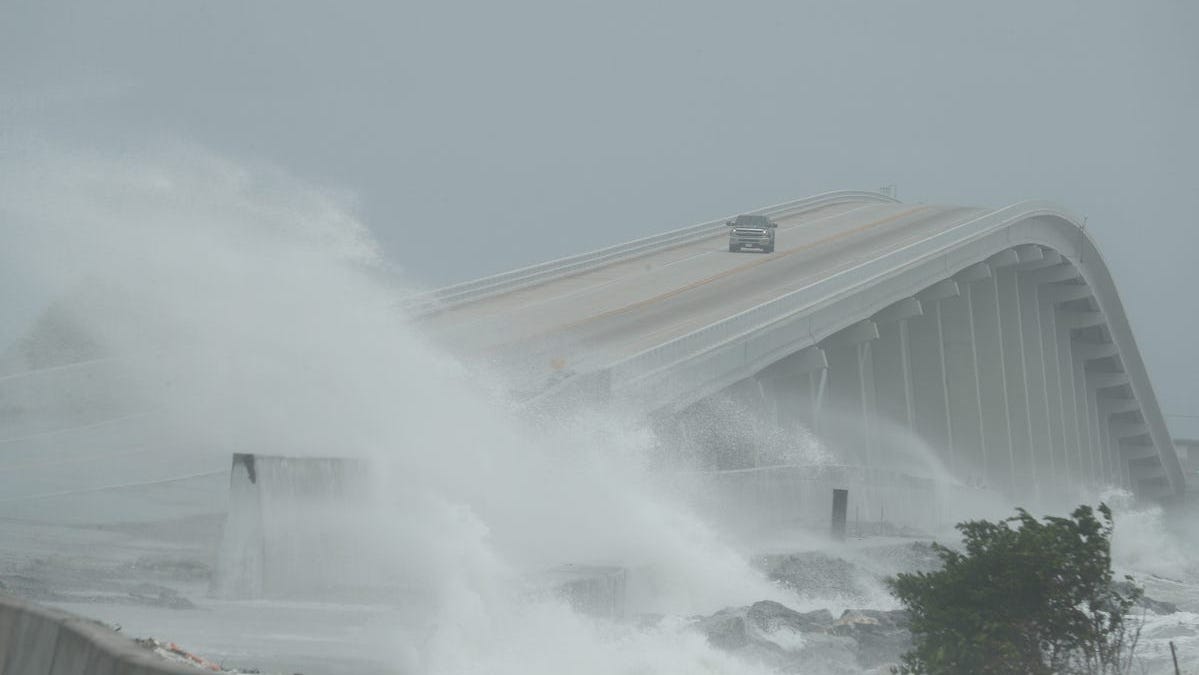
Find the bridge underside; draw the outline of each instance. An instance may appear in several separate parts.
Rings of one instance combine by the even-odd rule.
[[[997,491],[1011,498],[1045,504],[1069,493],[1120,486],[1146,497],[1162,498],[1175,494],[1108,321],[1081,269],[1053,248],[1030,244],[1006,249],[957,270],[940,280],[757,370],[754,374],[678,410],[673,420],[701,449],[712,469],[747,469],[787,461],[765,434],[748,429],[772,429],[798,442],[807,431],[841,464],[918,475],[945,473],[965,485]]]

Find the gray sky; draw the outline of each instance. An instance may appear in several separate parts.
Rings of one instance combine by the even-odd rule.
[[[356,194],[360,215],[409,278],[432,286],[463,280],[825,190],[897,184],[904,200],[996,206],[1031,198],[1048,198],[1087,218],[1115,275],[1165,412],[1199,415],[1198,267],[1199,158],[1199,4],[1185,0],[960,2],[837,1],[764,3],[563,1],[353,3],[114,1],[101,3],[0,0],[0,151],[42,142],[118,154],[177,139],[202,145],[224,156],[274,164],[303,179]],[[1174,432],[1199,436],[1199,420],[1170,418]],[[451,250],[441,234],[449,222],[463,235]],[[20,305],[16,292],[0,290],[0,304]],[[0,287],[18,272],[0,269]]]

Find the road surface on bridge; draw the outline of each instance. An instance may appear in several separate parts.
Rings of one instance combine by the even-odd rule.
[[[837,272],[935,234],[986,212],[982,209],[904,204],[849,203],[830,206],[778,221],[776,252],[769,254],[752,251],[731,253],[724,234],[443,311],[424,320],[424,327],[437,343],[468,361],[486,361],[528,386],[560,369],[579,371],[599,368],[731,316]]]

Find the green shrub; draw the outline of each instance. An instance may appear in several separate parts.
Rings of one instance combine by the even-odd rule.
[[[1113,582],[1110,551],[1111,510],[1102,503],[1098,508],[1102,523],[1089,506],[1079,506],[1069,518],[1047,517],[1039,521],[1020,508],[1015,516],[998,522],[970,521],[956,525],[963,537],[962,553],[934,543],[944,567],[932,573],[900,574],[888,582],[892,591],[910,612],[914,648],[904,655],[900,673],[1026,675],[1086,673],[1108,674],[1128,672],[1139,631],[1128,616],[1143,591],[1128,583],[1123,594]]]

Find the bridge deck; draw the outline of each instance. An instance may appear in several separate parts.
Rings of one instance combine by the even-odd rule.
[[[424,320],[425,329],[441,344],[470,360],[484,359],[523,379],[538,380],[558,368],[580,370],[601,367],[728,317],[862,261],[932,235],[984,212],[976,209],[904,204],[851,203],[832,206],[779,221],[775,253],[730,253],[723,235],[455,308]]]

